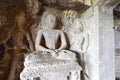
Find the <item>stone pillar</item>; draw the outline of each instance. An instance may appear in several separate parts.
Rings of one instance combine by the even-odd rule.
[[[88,10],[84,13],[82,14],[82,18],[84,19],[86,23],[87,31],[89,34],[89,47],[86,55],[85,56],[87,71],[88,77],[89,75],[89,80],[115,80],[115,48],[114,43],[115,45],[114,34],[114,28],[113,30],[114,25],[113,10],[109,4],[108,3],[109,7],[105,7],[105,4],[104,6],[98,3],[97,3],[94,5]],[[107,1],[109,0],[105,0]]]
[[[99,38],[99,59],[100,63],[99,68],[99,80],[115,80],[115,48],[114,43],[115,45],[114,36],[114,31],[113,26],[114,28],[114,23],[113,19],[114,21],[112,9],[108,9],[101,6],[100,5],[98,10],[99,12],[99,23],[97,27],[99,28],[99,36],[98,34]]]

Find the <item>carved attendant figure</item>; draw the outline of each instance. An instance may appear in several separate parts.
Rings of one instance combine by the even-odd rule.
[[[69,36],[70,40],[69,38],[70,42],[70,46],[71,45],[70,49],[81,54],[84,53],[82,54],[86,53],[88,46],[88,35],[85,31],[83,27],[83,24],[81,19],[75,19],[73,24],[72,27],[72,28],[69,32]]]
[[[73,25],[72,24],[72,29],[68,32],[69,36],[68,34],[70,42],[70,50],[74,51],[78,53],[79,53],[80,57],[79,56],[80,60],[80,65],[82,66],[84,74],[86,74],[85,71],[85,62],[84,57],[87,51],[88,45],[88,34],[86,32],[84,27],[86,26],[83,27],[84,24],[82,20],[77,18],[76,20],[75,18]]]

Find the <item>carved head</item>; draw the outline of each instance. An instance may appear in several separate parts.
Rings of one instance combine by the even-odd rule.
[[[54,29],[56,25],[56,17],[52,14],[48,13],[44,13],[42,19],[42,26],[45,27],[52,29]]]
[[[18,27],[23,27],[25,25],[26,21],[26,17],[25,12],[22,12],[22,11],[16,16]]]
[[[74,20],[73,27],[76,32],[83,32],[84,30],[84,26],[85,28],[83,21],[81,19],[77,18]]]

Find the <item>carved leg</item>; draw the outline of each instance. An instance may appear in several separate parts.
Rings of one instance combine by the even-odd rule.
[[[26,79],[22,79],[25,80],[35,80],[32,78],[28,78]]]
[[[80,79],[81,75],[80,77],[80,71],[72,71],[71,73],[70,71],[69,80],[82,80]]]
[[[40,77],[36,77],[32,80],[41,80]]]
[[[76,72],[78,73],[78,80],[81,80],[81,72],[80,71]]]
[[[24,72],[22,72],[20,75],[20,80],[34,80],[31,78],[29,78],[29,76],[24,75],[28,73]]]
[[[8,80],[14,80],[15,78],[15,72],[17,68],[17,65],[19,57],[16,55],[15,55],[12,63],[11,68],[10,74],[8,78]]]

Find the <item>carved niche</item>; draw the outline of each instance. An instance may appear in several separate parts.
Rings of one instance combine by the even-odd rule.
[[[45,11],[43,13],[40,21],[38,27],[40,28],[37,28],[38,30],[35,41],[35,51],[34,51],[31,53],[25,55],[24,66],[24,68],[20,75],[20,79],[23,80],[65,80],[86,80],[80,76],[86,77],[85,76],[85,72],[84,55],[87,51],[88,45],[88,33],[87,35],[85,24],[83,20],[78,17],[79,16],[77,11],[73,10],[64,10],[59,12],[61,13],[56,13],[59,15],[59,19],[54,13],[55,12],[50,12],[48,7],[44,7]],[[61,24],[55,24],[58,23],[58,19],[62,23],[62,27]],[[42,2],[43,4],[44,6],[44,2]]]

